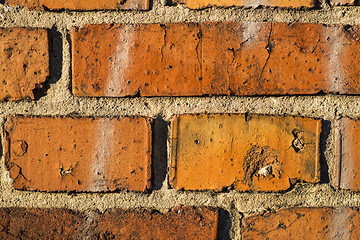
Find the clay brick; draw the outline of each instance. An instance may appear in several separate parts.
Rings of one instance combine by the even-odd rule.
[[[319,182],[319,141],[322,121],[308,118],[294,117],[282,117],[254,115],[185,115],[175,117],[172,122],[171,147],[172,147],[171,156],[170,183],[175,189],[194,190],[212,190],[219,191],[225,188],[234,188],[240,191],[278,191],[288,189],[292,181],[299,180],[314,183]]]
[[[116,25],[92,25],[74,29],[72,37],[73,47],[73,92],[75,96],[116,97],[140,95],[145,96],[162,95],[196,95],[201,94],[200,63],[197,57],[197,53],[199,45],[199,29],[198,24],[182,23],[180,24],[172,24],[128,25],[124,24]]]
[[[360,70],[355,63],[360,53],[360,44],[357,40],[359,26],[354,26],[350,28],[340,25],[329,26],[318,24],[258,23],[245,23],[225,22],[223,23],[205,23],[202,28],[202,57],[202,63],[204,92],[214,95],[220,94],[253,95],[314,94],[321,92],[330,92],[346,94],[355,94],[360,92],[360,85],[358,79],[360,75]]]
[[[119,0],[104,0],[100,1],[94,0],[5,0],[5,5],[12,6],[16,7],[17,6],[23,7],[32,10],[40,10],[44,9],[49,10],[60,10],[64,9],[71,10],[95,10],[99,9],[116,10],[116,9],[123,10],[149,10],[149,0],[125,0],[127,1]]]
[[[129,118],[92,118],[82,117],[78,118],[64,117],[40,117],[8,116],[5,127],[5,149],[6,165],[13,180],[13,185],[15,189],[49,191],[112,191],[120,189],[139,191],[145,191],[150,187],[151,171],[151,135],[150,120],[141,117]]]
[[[111,209],[102,214],[97,211],[92,211],[80,212],[63,209],[35,209],[13,208],[0,209],[0,237],[3,239],[216,239],[218,218],[218,210],[210,208],[177,207],[164,214],[149,210],[129,210]]]
[[[360,220],[360,214],[356,209],[348,208],[291,208],[287,209],[284,209],[274,212],[256,215],[245,218],[243,226],[242,239],[314,239],[357,239],[360,233],[360,228],[358,227]]]
[[[360,71],[356,63],[360,53],[359,26],[329,25],[301,23],[290,24],[284,23],[250,23],[228,22],[210,22],[196,24],[182,23],[138,25],[92,25],[73,30],[73,92],[75,96],[118,97],[139,95],[144,96],[185,96],[208,95],[295,95],[325,93],[360,94]]]
[[[34,95],[33,90],[41,86],[42,83],[45,82],[49,72],[49,51],[48,32],[46,29],[26,28],[10,28],[0,29],[0,101],[7,100],[13,100],[34,99]]]
[[[336,148],[335,155],[336,162],[335,166],[335,170],[334,185],[342,189],[346,189],[354,191],[360,191],[360,153],[359,149],[360,139],[360,124],[358,120],[354,120],[347,118],[343,118],[338,120],[337,119],[335,130],[335,144]]]
[[[295,8],[307,7],[310,8],[315,6],[315,0],[259,0],[255,1],[249,0],[185,0],[186,6],[192,9],[200,9],[213,6],[224,7],[242,6],[243,7],[256,7],[263,6],[272,7]]]

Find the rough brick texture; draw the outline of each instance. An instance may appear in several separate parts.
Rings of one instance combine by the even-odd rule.
[[[117,9],[128,10],[134,9],[135,10],[149,10],[149,0],[124,0],[126,1],[120,0],[88,0],[5,0],[5,5],[12,6],[19,6],[27,8],[33,10],[45,9],[54,10],[68,9],[69,10],[91,10],[104,9],[113,10]]]
[[[347,118],[343,118],[338,120],[337,121],[336,128],[335,143],[336,147],[335,164],[335,170],[334,185],[343,189],[349,189],[355,191],[360,191],[360,153],[359,149],[360,139],[360,125],[359,120],[355,120]]]
[[[102,214],[96,211],[79,212],[62,209],[34,209],[12,208],[0,209],[0,237],[3,239],[207,239],[216,239],[217,232],[218,214],[217,210],[210,208],[205,208],[180,207],[172,209],[170,212],[163,214],[148,210],[132,210],[128,211],[117,209],[111,209]]]
[[[194,9],[199,9],[213,6],[224,7],[240,6],[249,7],[256,7],[260,6],[277,7],[291,8],[310,7],[315,7],[315,0],[259,0],[255,1],[249,0],[184,0],[180,2],[185,2],[187,7]]]
[[[33,90],[41,86],[42,83],[45,82],[49,72],[49,54],[48,31],[45,29],[21,28],[13,28],[1,29],[0,27],[0,100],[13,100],[34,99]]]
[[[319,141],[321,129],[321,120],[297,117],[279,117],[255,115],[186,115],[176,117],[172,123],[171,145],[172,147],[170,181],[172,186],[177,189],[194,190],[220,190],[233,187],[237,190],[244,191],[250,190],[257,191],[276,191],[288,189],[292,181],[301,180],[314,183],[319,181]]]
[[[360,233],[360,228],[358,227],[360,219],[360,214],[356,209],[346,208],[338,208],[334,209],[330,208],[291,208],[249,217],[244,219],[242,239],[300,239],[298,240],[307,239],[357,239]]]
[[[151,134],[150,121],[143,117],[125,118],[100,118],[40,117],[9,116],[6,122],[5,129],[5,146],[6,166],[10,172],[10,176],[13,180],[13,186],[17,189],[48,191],[113,191],[119,189],[123,189],[139,191],[144,191],[150,187],[151,171]]]
[[[75,96],[118,97],[139,95],[144,96],[177,96],[210,95],[274,95],[330,93],[359,94],[360,84],[357,80],[360,76],[360,71],[356,63],[360,53],[359,26],[328,26],[320,24],[254,23],[222,22],[210,23],[184,23],[137,25],[122,24],[118,25],[91,25],[74,29],[72,34],[73,74],[73,92]]]

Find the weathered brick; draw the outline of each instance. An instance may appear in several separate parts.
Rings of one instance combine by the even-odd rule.
[[[292,24],[282,23],[249,23],[227,22],[196,23],[181,23],[138,25],[92,25],[73,30],[73,92],[75,96],[118,97],[139,95],[146,96],[184,96],[207,95],[277,95],[326,93],[359,94],[360,90],[360,71],[356,63],[360,54],[359,26],[330,25],[299,23]]]
[[[360,191],[360,153],[359,149],[360,139],[360,125],[359,121],[347,118],[343,118],[336,121],[335,143],[336,149],[335,160],[336,158],[335,166],[335,170],[334,185],[342,189],[347,189],[355,191]]]
[[[66,117],[40,117],[8,116],[5,127],[5,147],[6,165],[10,173],[10,177],[14,179],[13,184],[15,189],[50,191],[113,191],[119,189],[123,189],[139,191],[144,191],[150,187],[151,171],[151,135],[150,120],[141,117],[127,118],[110,118]]]
[[[34,99],[34,95],[33,90],[40,86],[45,81],[49,73],[49,52],[48,31],[45,29],[23,28],[10,28],[0,29],[0,100],[13,100]]]
[[[5,0],[5,5],[12,6],[18,6],[30,9],[31,10],[38,10],[42,9],[57,10],[65,9],[72,10],[93,10],[102,9],[113,10],[117,9],[126,10],[149,10],[149,0],[125,0],[127,1],[119,0],[104,0],[100,1],[94,0]]]
[[[44,209],[4,208],[0,209],[0,237],[3,239],[216,239],[217,232],[218,210],[210,208],[177,207],[164,214],[155,211],[147,210],[131,210],[111,209],[102,214],[97,211],[91,211],[81,212],[62,209]]]
[[[308,118],[296,117],[282,117],[255,115],[185,115],[175,117],[172,122],[170,183],[175,189],[196,190],[220,190],[233,187],[237,190],[242,191],[252,190],[257,191],[278,191],[288,189],[292,181],[299,180],[314,183],[319,181],[319,141],[322,121]]]
[[[220,94],[253,95],[315,94],[321,92],[333,92],[347,94],[355,94],[360,92],[360,84],[357,80],[360,76],[360,70],[355,64],[360,53],[360,44],[357,40],[359,26],[348,28],[342,25],[332,26],[317,24],[258,23],[245,23],[226,22],[222,23],[205,23],[202,28],[202,50],[202,56],[203,84],[206,88],[204,92],[214,95]]]
[[[306,7],[310,8],[315,6],[315,0],[259,0],[255,1],[247,0],[184,0],[186,6],[192,9],[200,9],[213,6],[224,7],[240,6],[247,7],[256,7],[261,6],[274,7],[293,8],[297,8]]]
[[[201,75],[200,63],[196,56],[199,44],[199,28],[197,24],[172,24],[128,25],[124,24],[116,25],[92,25],[81,28],[73,29],[73,92],[75,96],[94,96],[98,97],[105,96],[115,97],[137,95],[149,96],[158,95],[198,95],[201,91],[201,83],[199,79]]]
[[[348,208],[288,208],[269,213],[261,214],[245,218],[243,224],[242,239],[324,239],[357,239],[360,233],[360,229],[358,226],[360,222],[360,214],[356,209]]]

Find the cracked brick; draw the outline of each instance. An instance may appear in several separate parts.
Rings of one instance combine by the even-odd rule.
[[[74,29],[72,34],[73,42],[73,92],[75,96],[90,97],[161,96],[235,95],[242,96],[267,95],[303,95],[325,93],[359,94],[360,90],[360,72],[356,62],[360,53],[359,26],[310,24],[311,23],[250,23],[228,22],[208,22],[204,23],[180,23],[133,25],[129,24],[111,25],[91,25]]]
[[[360,232],[358,225],[360,218],[358,210],[346,207],[332,208],[303,208],[295,208],[281,209],[276,211],[259,214],[247,217],[243,220],[242,231],[242,239],[325,239],[356,239]]]

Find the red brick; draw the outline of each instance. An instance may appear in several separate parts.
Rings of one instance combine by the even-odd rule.
[[[0,237],[3,239],[216,239],[218,218],[218,210],[205,207],[201,208],[185,207],[177,207],[164,214],[155,211],[147,210],[129,210],[111,209],[102,214],[97,211],[92,211],[80,212],[63,209],[35,209],[13,208],[0,209]]]
[[[336,147],[335,156],[335,170],[334,185],[342,189],[346,189],[354,191],[360,191],[360,153],[359,149],[360,139],[360,125],[359,121],[347,118],[338,119],[336,124],[335,143]]]
[[[213,6],[224,7],[240,6],[247,7],[254,7],[263,6],[274,7],[293,8],[310,7],[314,7],[315,5],[315,1],[313,0],[259,0],[255,1],[243,0],[184,0],[187,6],[188,7],[194,9],[199,9]]]
[[[245,218],[243,222],[242,239],[305,239],[357,239],[360,233],[360,229],[358,226],[360,222],[360,214],[356,209],[348,208],[290,208],[279,210],[274,212],[256,215]]]
[[[319,182],[320,175],[319,168],[319,143],[322,121],[308,118],[296,117],[280,117],[256,115],[221,115],[187,115],[175,117],[172,122],[170,183],[175,189],[194,190],[212,190],[219,191],[225,188],[234,188],[240,191],[279,191],[288,189],[293,181],[300,180],[312,183]]]
[[[49,53],[48,30],[44,29],[28,28],[10,28],[0,29],[0,101],[7,100],[13,100],[34,99],[33,90],[40,86],[45,81],[49,73]]]
[[[193,24],[184,23],[137,25],[90,25],[73,31],[73,91],[75,96],[118,97],[139,95],[144,96],[183,96],[210,95],[279,95],[329,93],[360,94],[360,84],[357,80],[360,76],[360,71],[356,64],[360,55],[359,26],[328,25],[300,23],[291,24],[283,23],[258,23],[212,22]]]
[[[39,117],[11,116],[6,120],[5,130],[5,147],[6,165],[10,173],[10,177],[14,179],[13,186],[17,189],[47,191],[113,191],[119,189],[123,189],[139,191],[144,191],[150,187],[151,171],[151,133],[150,120],[141,117],[127,118],[110,118],[66,117]]]
[[[200,71],[200,63],[196,56],[199,44],[199,28],[197,24],[190,24],[184,23],[162,25],[158,24],[144,25],[92,25],[73,30],[72,40],[73,44],[73,92],[75,96],[118,97],[135,95],[139,94],[143,96],[164,95],[197,95],[201,92]]]
[[[100,1],[94,0],[5,0],[5,5],[12,6],[18,6],[30,9],[31,10],[38,10],[42,9],[57,10],[65,9],[72,10],[91,10],[104,9],[113,10],[117,9],[126,10],[149,10],[149,0],[125,0],[127,1],[119,0],[104,0]]]

